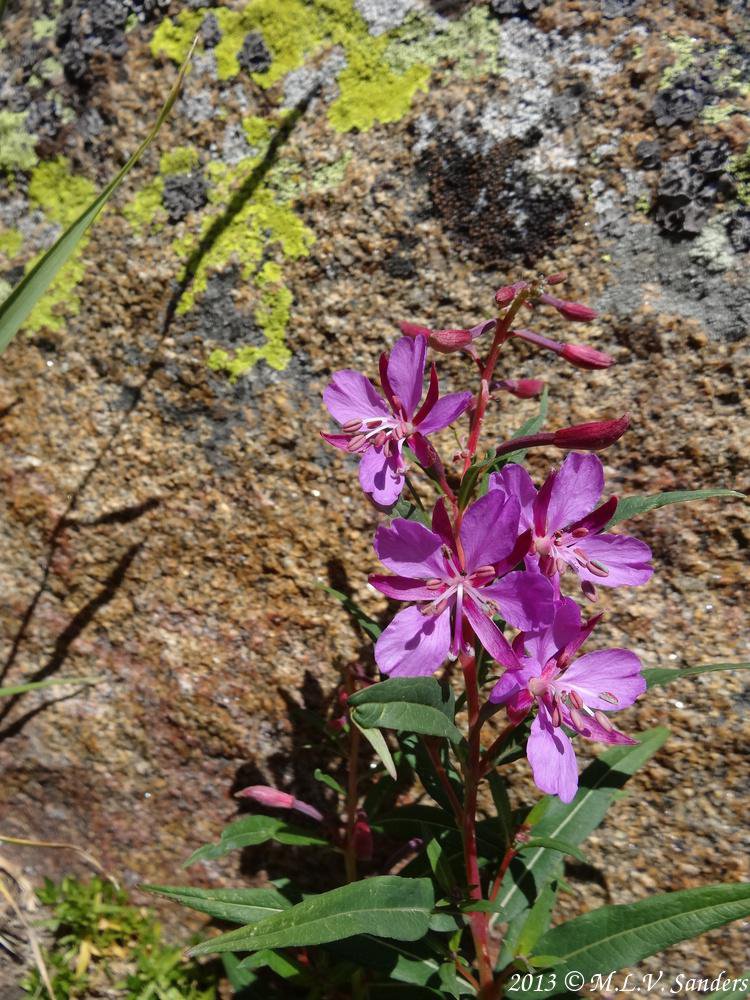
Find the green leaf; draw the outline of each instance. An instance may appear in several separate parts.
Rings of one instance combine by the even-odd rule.
[[[447,856],[442,847],[438,839],[434,837],[428,841],[426,848],[426,854],[432,871],[435,878],[438,883],[446,892],[450,893],[456,885],[456,880]]]
[[[393,509],[391,516],[417,521],[428,527],[431,527],[430,519],[427,513],[410,500],[402,496]]]
[[[351,713],[351,720],[371,746],[383,764],[389,776],[395,781],[397,780],[397,773],[395,764],[390,750],[383,734],[376,728],[369,728],[360,724],[355,717],[354,713]]]
[[[314,772],[314,778],[342,796],[346,796],[346,793],[342,786],[330,775],[324,772],[320,768],[316,768]]]
[[[656,895],[632,904],[602,907],[558,926],[547,932],[537,943],[536,953],[558,956],[554,968],[559,977],[567,972],[575,971],[588,980],[594,975],[631,966],[685,939],[689,939],[730,922],[750,915],[750,883],[717,885]]]
[[[350,596],[333,588],[321,585],[321,589],[339,601],[357,625],[373,640],[377,640],[382,630],[375,621],[364,612],[353,600]]]
[[[585,854],[575,846],[565,841],[552,837],[543,837],[535,836],[520,849],[519,853],[538,848],[547,848],[565,855],[569,855],[585,863],[589,863]]]
[[[113,179],[75,221],[65,230],[48,251],[44,254],[24,277],[0,306],[0,354],[4,351],[17,332],[22,326],[38,301],[42,298],[58,273],[71,257],[81,239],[130,171],[156,136],[176,101],[196,43],[197,36],[182,66],[175,82],[153,126],[139,147]]]
[[[489,771],[487,777],[498,820],[503,833],[504,844],[506,848],[510,845],[513,834],[512,811],[505,780],[497,771]]]
[[[543,933],[548,929],[557,897],[557,882],[553,880],[545,886],[520,927],[518,933],[513,935],[514,939],[514,954],[528,955],[532,950]],[[510,936],[510,927],[508,933]]]
[[[361,728],[385,728],[403,732],[414,732],[448,739],[455,743],[459,743],[463,736],[454,724],[447,719],[445,714],[438,709],[415,703],[369,703],[352,709],[352,717]]]
[[[261,920],[270,915],[291,908],[292,904],[276,889],[229,888],[219,889],[205,889],[190,887],[178,887],[151,885],[140,886],[143,890],[164,896],[189,908],[232,923],[247,924]]]
[[[533,828],[534,837],[551,837],[575,845],[582,843],[601,822],[608,808],[627,780],[663,745],[669,734],[667,728],[657,727],[640,735],[640,743],[635,746],[620,746],[609,749],[587,767],[580,776],[578,793],[570,804],[565,804],[552,796],[541,820]],[[502,906],[504,920],[509,921],[524,911],[529,909],[546,883],[554,876],[559,862],[559,854],[539,846],[523,857],[514,859],[505,875],[498,899]]]
[[[270,840],[291,846],[310,845],[330,847],[329,843],[325,838],[289,824],[282,820],[263,815],[247,815],[232,823],[223,830],[218,844],[207,844],[195,851],[185,863],[185,868],[199,861],[216,859],[231,851],[264,843]]]
[[[416,986],[438,985],[439,981],[439,973],[440,963],[433,957],[432,948],[424,941],[418,941],[408,945],[366,935],[360,935],[331,943],[324,948],[340,958],[388,975],[390,979]]]
[[[746,662],[721,663],[683,668],[652,668],[644,669],[642,673],[647,682],[649,688],[661,686],[686,677],[696,676],[701,674],[731,670],[745,670],[750,669],[750,663]]]
[[[222,961],[227,978],[235,994],[239,994],[246,987],[257,981],[258,978],[253,971],[241,968],[239,959],[233,953],[229,952],[222,955]]]
[[[88,677],[69,677],[53,678],[45,680],[4,687],[0,687],[0,697],[8,697],[26,693],[33,690],[38,690],[54,686],[67,685],[91,685],[99,683],[103,678],[101,677],[90,676]]]
[[[268,967],[283,979],[290,979],[299,975],[304,971],[304,967],[295,959],[270,949],[263,949],[243,960],[241,964],[242,969],[254,970],[259,968]]]
[[[359,934],[365,934],[405,941],[417,941],[426,934],[434,901],[434,891],[430,879],[407,879],[396,876],[378,876],[347,885],[304,900],[284,912],[268,917],[256,924],[235,930],[206,941],[192,949],[192,954],[208,954],[227,951],[255,951],[267,948],[296,947],[326,943]]]
[[[614,515],[607,525],[605,531],[625,520],[639,515],[648,511],[672,504],[716,497],[725,497],[746,498],[744,493],[728,489],[704,489],[689,491],[675,491],[643,497],[628,497],[620,499]]]
[[[437,709],[452,721],[455,713],[455,697],[450,687],[437,681],[435,677],[417,677],[415,678],[394,678],[367,687],[353,694],[349,699],[349,705],[355,708],[364,705],[373,704],[402,703],[407,702],[426,706]]]

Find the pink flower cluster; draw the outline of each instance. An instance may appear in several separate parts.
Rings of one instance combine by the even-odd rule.
[[[408,465],[403,445],[445,494],[435,503],[430,523],[398,517],[376,529],[374,551],[389,573],[370,576],[370,584],[386,596],[405,604],[376,640],[375,656],[380,672],[391,677],[432,675],[448,661],[473,655],[477,640],[503,671],[489,694],[489,703],[506,707],[511,725],[517,725],[535,709],[526,750],[537,786],[569,802],[579,784],[571,735],[612,744],[635,742],[615,729],[608,714],[630,706],[646,687],[637,655],[624,649],[608,649],[576,655],[602,616],[583,620],[577,603],[563,592],[563,580],[576,580],[585,598],[595,602],[598,588],[645,585],[652,573],[650,548],[638,539],[606,531],[618,504],[615,497],[601,502],[605,482],[602,462],[593,452],[609,445],[626,430],[627,418],[561,429],[497,446],[498,457],[516,448],[538,445],[586,449],[571,452],[538,489],[521,464],[504,464],[484,479],[486,492],[469,503],[460,488],[477,463],[476,448],[483,413],[495,385],[523,398],[541,392],[539,380],[490,382],[499,347],[514,337],[555,354],[582,370],[611,366],[612,358],[588,347],[558,343],[511,324],[520,308],[550,305],[569,321],[593,319],[593,309],[550,296],[544,289],[562,277],[504,286],[495,294],[500,316],[467,330],[433,330],[403,323],[403,336],[379,365],[382,397],[363,374],[353,371],[336,371],[323,397],[341,431],[323,435],[335,447],[361,456],[359,472],[361,487],[380,510],[392,510],[404,488]],[[475,398],[467,391],[441,396],[435,366],[431,365],[428,389],[421,406],[427,346],[441,353],[464,351],[480,366],[481,386]],[[430,437],[466,415],[470,418],[466,448],[458,455],[466,464],[452,486]],[[475,343],[491,330],[495,332],[488,363],[480,361]],[[510,642],[505,634],[507,627],[517,632]]]

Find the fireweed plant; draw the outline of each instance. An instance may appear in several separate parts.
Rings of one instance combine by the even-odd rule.
[[[637,654],[625,648],[596,648],[598,588],[641,587],[652,577],[651,550],[642,540],[610,529],[627,518],[666,504],[712,496],[741,496],[729,490],[688,491],[621,500],[607,494],[599,453],[627,431],[628,416],[543,431],[547,395],[540,380],[495,377],[502,350],[518,338],[584,371],[611,367],[611,357],[585,346],[554,341],[521,326],[520,317],[547,305],[568,323],[589,321],[595,311],[549,293],[562,274],[501,287],[494,296],[498,315],[470,329],[433,330],[404,323],[401,338],[380,359],[378,388],[358,370],[336,371],[323,396],[337,429],[322,434],[328,443],[359,460],[359,481],[366,496],[385,516],[372,541],[383,571],[370,576],[370,585],[400,606],[383,630],[345,595],[334,592],[374,644],[374,662],[385,679],[376,683],[362,663],[347,666],[332,718],[316,720],[327,742],[349,762],[334,775],[317,770],[314,776],[329,789],[328,814],[286,792],[260,784],[237,793],[255,809],[226,827],[219,842],[198,849],[188,863],[214,859],[232,850],[271,841],[341,853],[344,885],[306,896],[284,879],[265,889],[150,888],[224,922],[242,925],[200,944],[193,953],[222,953],[233,985],[245,995],[348,998],[574,995],[592,978],[621,969],[688,937],[750,913],[750,885],[720,885],[669,893],[626,905],[603,907],[549,929],[557,894],[564,889],[564,855],[586,860],[579,846],[599,824],[626,781],[662,745],[668,733],[662,727],[634,736],[621,730],[617,714],[644,695],[649,685],[668,683],[687,671],[644,668]],[[505,393],[522,398],[541,395],[540,412],[505,443],[481,444],[487,406]],[[434,362],[425,374],[428,352],[461,352],[479,379],[478,391],[443,393]],[[511,807],[504,768],[524,755],[543,798],[533,807]],[[568,454],[537,484],[521,464],[528,449],[542,445]],[[438,452],[433,435],[456,424],[460,450],[447,462]],[[575,752],[583,740],[605,745],[607,749],[580,775]],[[428,478],[437,500],[429,512],[415,476]],[[692,667],[688,674],[731,666]]]

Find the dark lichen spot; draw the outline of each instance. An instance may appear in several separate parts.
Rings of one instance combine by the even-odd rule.
[[[603,17],[607,19],[613,19],[617,17],[630,17],[637,12],[643,0],[602,0],[601,7]]]
[[[726,171],[729,150],[726,144],[703,141],[685,157],[673,157],[665,163],[659,182],[654,204],[654,216],[662,231],[676,237],[691,237],[697,235],[707,222],[714,204],[720,196],[731,192],[732,182]]]
[[[170,222],[178,222],[185,218],[189,212],[203,207],[207,202],[207,186],[203,177],[199,172],[189,174],[178,174],[165,177],[162,199],[163,204],[168,213]]]
[[[205,291],[197,302],[191,314],[191,329],[193,333],[198,333],[203,342],[217,342],[224,346],[262,346],[265,341],[264,333],[257,326],[252,315],[238,309],[234,301],[234,291],[242,284],[239,267],[231,267],[208,278]]]
[[[212,13],[208,13],[202,22],[200,31],[204,46],[207,48],[215,48],[221,40],[222,36],[221,30],[216,16]]]
[[[735,251],[739,253],[747,252],[750,248],[750,210],[746,209],[740,209],[733,214],[727,222],[726,226],[728,235],[731,243]]]
[[[659,168],[661,164],[661,143],[657,140],[643,140],[636,145],[635,154],[635,158],[638,165],[641,169],[648,170],[654,170]]]
[[[119,0],[73,0],[59,16],[56,41],[60,52],[59,58],[66,76],[71,82],[86,86],[91,83],[92,63],[108,56],[118,59],[123,57],[127,49],[125,29],[129,13],[128,6]]]
[[[508,259],[521,260],[530,265],[556,245],[569,228],[575,205],[572,189],[564,179],[537,175],[527,164],[524,157],[525,147],[539,140],[540,134],[536,131],[524,139],[513,138],[477,151],[460,148],[451,136],[443,136],[426,152],[425,163],[433,209],[456,239],[474,257],[490,268]]]
[[[239,65],[248,73],[264,73],[269,69],[272,63],[272,57],[261,34],[257,32],[250,32],[246,36],[237,58]]]

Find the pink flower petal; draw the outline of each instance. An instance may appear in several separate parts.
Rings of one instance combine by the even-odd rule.
[[[344,451],[349,451],[348,445],[351,440],[351,435],[329,433],[327,432],[320,432],[321,436],[328,443],[337,448]]]
[[[387,366],[388,381],[393,392],[403,405],[407,418],[411,418],[415,413],[422,395],[426,350],[426,340],[419,336],[414,339],[407,337],[400,338],[391,350]]]
[[[523,529],[533,528],[532,506],[537,492],[530,475],[523,466],[512,463],[505,466],[498,472],[491,474],[489,481],[489,490],[500,490],[507,496],[516,496],[521,505],[520,524]]]
[[[443,579],[445,575],[445,560],[441,553],[442,541],[440,537],[419,522],[396,517],[389,525],[380,525],[375,534],[374,547],[380,561],[390,570],[402,577],[425,580],[432,578]]]
[[[552,624],[542,629],[522,633],[523,647],[525,651],[524,667],[530,661],[537,663],[537,675],[548,660],[577,636],[581,627],[581,615],[577,604],[571,598],[564,598],[557,606]]]
[[[396,600],[405,601],[432,601],[438,598],[443,588],[435,590],[426,587],[423,580],[397,576],[389,576],[376,574],[369,577],[369,583],[386,596]]]
[[[482,596],[493,600],[498,606],[502,618],[513,627],[527,630],[536,629],[552,623],[555,615],[555,606],[554,591],[548,580],[538,573],[528,572],[513,572],[481,590]]]
[[[519,533],[518,528],[520,513],[520,502],[514,497],[507,497],[500,491],[492,490],[469,506],[464,514],[459,534],[465,558],[465,569],[468,574],[481,566],[498,563],[508,555],[513,548]]]
[[[403,489],[404,481],[404,475],[396,469],[393,460],[386,457],[382,449],[371,447],[364,452],[359,467],[359,478],[362,489],[371,499],[374,504],[381,509],[388,510],[392,508],[398,500]]]
[[[596,585],[609,586],[636,586],[646,584],[654,572],[650,562],[652,554],[648,544],[630,536],[611,534],[600,534],[581,539],[579,546],[589,559],[597,562],[606,567],[607,576],[595,575],[582,567],[576,567],[582,580],[589,580]]]
[[[593,709],[612,711],[632,705],[636,698],[646,690],[646,682],[641,672],[641,662],[636,654],[626,649],[616,648],[586,653],[575,661],[555,682],[555,686],[563,691],[574,690],[579,694],[587,706]],[[603,693],[613,695],[617,700],[614,705],[605,698],[599,697]]]
[[[518,669],[521,665],[507,640],[489,616],[474,604],[470,597],[464,597],[463,612],[483,646],[496,662],[507,667]]]
[[[418,425],[419,432],[423,434],[434,433],[450,425],[468,409],[473,399],[471,392],[459,392],[446,395],[438,400],[427,415]]]
[[[575,753],[570,740],[560,728],[553,727],[546,709],[540,704],[538,715],[532,724],[527,744],[527,755],[536,785],[545,793],[557,795],[565,804],[573,800],[578,787],[578,777]]]
[[[638,741],[615,729],[605,729],[596,719],[582,713],[583,723],[583,728],[579,730],[573,725],[569,710],[563,706],[562,717],[564,724],[577,732],[586,739],[610,745],[637,745]]]
[[[324,402],[333,418],[341,425],[355,419],[366,419],[391,416],[388,406],[367,378],[359,372],[351,370],[342,370],[334,373],[331,381],[323,393]]]
[[[604,476],[602,464],[597,455],[572,453],[567,456],[558,472],[550,497],[547,512],[547,531],[550,533],[574,523],[597,507],[604,485]]]
[[[424,616],[416,606],[410,606],[399,612],[379,637],[375,646],[375,658],[381,673],[393,676],[428,676],[438,670],[447,657],[450,645],[450,608],[446,608],[439,616]]]

